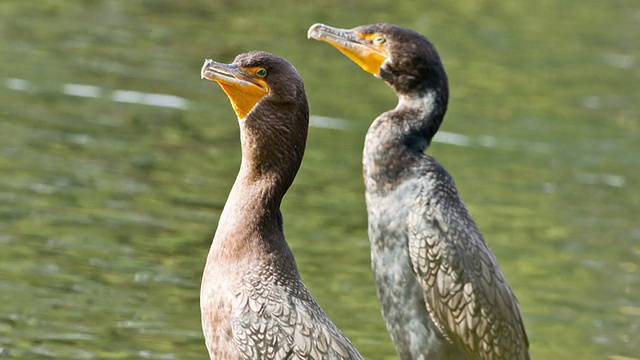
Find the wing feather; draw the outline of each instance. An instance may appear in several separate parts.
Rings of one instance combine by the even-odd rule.
[[[447,178],[434,179],[427,176],[418,185],[417,198],[409,207],[408,230],[409,251],[413,268],[424,290],[424,296],[429,314],[444,336],[473,359],[528,359],[528,343],[518,303],[493,254],[487,245],[455,188],[453,181],[444,170],[434,175]]]
[[[329,319],[308,291],[299,277],[292,277],[275,282],[271,281],[259,285],[254,282],[273,278],[259,274],[254,281],[249,280],[250,285],[240,290],[234,303],[234,314],[232,320],[232,332],[239,351],[246,360],[296,359],[331,360],[361,360],[361,356],[352,344]]]

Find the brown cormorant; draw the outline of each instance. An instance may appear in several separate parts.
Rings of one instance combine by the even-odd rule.
[[[397,107],[380,115],[371,125],[366,136],[363,155],[363,164],[373,271],[384,318],[400,359],[529,359],[528,342],[518,303],[494,255],[488,247],[458,192],[451,176],[443,166],[432,157],[424,153],[443,120],[448,104],[448,79],[436,49],[426,38],[415,31],[391,24],[370,24],[346,30],[315,23],[308,31],[308,37],[330,43],[368,72],[385,81],[395,92],[399,99]]]
[[[217,82],[229,97],[240,126],[242,157],[240,169],[221,215],[207,260],[202,280],[201,295],[202,326],[210,358],[220,360],[257,359],[363,359],[351,343],[330,320],[309,292],[301,278],[293,255],[283,235],[283,221],[280,209],[281,200],[293,181],[303,158],[307,136],[309,116],[307,100],[302,80],[293,65],[284,59],[265,52],[250,52],[236,57],[233,63],[227,64],[206,60],[201,71],[202,78]]]

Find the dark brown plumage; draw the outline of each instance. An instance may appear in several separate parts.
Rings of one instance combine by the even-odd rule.
[[[240,170],[220,218],[203,274],[201,293],[202,324],[207,346],[211,359],[363,359],[350,342],[329,319],[309,292],[300,277],[294,257],[284,237],[282,216],[279,208],[282,198],[295,178],[304,154],[309,118],[307,101],[302,80],[293,66],[285,59],[263,52],[253,52],[237,56],[232,64],[222,64],[207,60],[202,69],[202,77],[219,83],[230,99],[238,117],[241,130],[242,161]]]
[[[399,99],[398,107],[380,115],[371,125],[365,140],[363,163],[373,267],[378,293],[387,327],[401,359],[529,359],[528,342],[518,303],[495,257],[487,245],[460,196],[452,178],[443,166],[424,152],[442,122],[448,104],[448,83],[446,73],[435,48],[426,38],[414,31],[390,24],[370,24],[347,30],[316,24],[309,29],[308,37],[329,42],[367,71],[382,79],[393,88]]]

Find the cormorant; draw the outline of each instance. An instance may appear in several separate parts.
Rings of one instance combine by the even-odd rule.
[[[459,194],[451,176],[443,166],[432,157],[424,153],[443,120],[448,104],[448,79],[435,47],[422,34],[396,25],[380,23],[360,26],[350,30],[315,24],[308,30],[308,37],[328,42],[350,58],[366,71],[385,81],[400,99],[396,108],[380,115],[371,125],[366,136],[363,155],[363,165],[373,270],[383,316],[400,359],[529,359],[528,342],[518,303],[494,255],[488,247]]]
[[[232,64],[225,64],[206,60],[201,70],[202,78],[217,82],[229,97],[240,126],[242,157],[240,169],[221,215],[206,263],[201,286],[201,307],[203,331],[210,358],[222,360],[252,359],[363,359],[353,345],[330,320],[310,293],[301,278],[293,255],[283,235],[283,221],[280,209],[281,200],[293,181],[303,158],[307,136],[309,115],[306,95],[301,77],[291,63],[284,59],[265,52],[251,52],[237,56]]]

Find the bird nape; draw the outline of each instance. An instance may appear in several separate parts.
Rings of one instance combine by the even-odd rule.
[[[529,345],[518,303],[494,255],[488,246],[460,196],[452,178],[445,168],[432,157],[424,153],[443,120],[448,105],[448,80],[438,53],[432,43],[419,33],[396,25],[380,23],[360,26],[353,29],[340,29],[317,23],[309,28],[308,37],[330,43],[366,71],[385,81],[395,92],[399,100],[397,107],[382,114],[373,121],[366,135],[363,156],[363,166],[373,269],[378,294],[387,328],[401,359],[529,359]]]
[[[302,80],[293,65],[283,58],[264,52],[250,52],[236,57],[232,64],[223,64],[207,59],[201,70],[202,78],[217,82],[229,97],[241,128],[242,160],[240,170],[223,209],[207,260],[202,280],[200,301],[204,336],[211,359],[237,360],[244,359],[363,359],[352,344],[331,321],[308,291],[299,274],[294,257],[284,237],[280,203],[300,167],[306,142],[309,117],[307,100]]]

